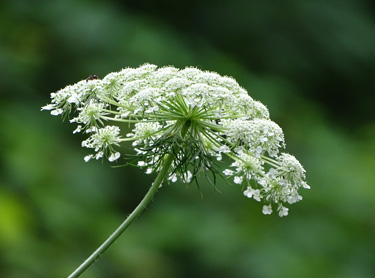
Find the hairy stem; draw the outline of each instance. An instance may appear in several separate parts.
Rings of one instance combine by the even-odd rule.
[[[147,206],[157,191],[161,184],[168,175],[168,171],[172,163],[174,156],[170,154],[165,159],[163,167],[157,176],[155,180],[146,194],[142,200],[130,215],[126,219],[115,231],[111,236],[76,269],[68,278],[73,278],[78,277],[100,257],[114,242],[127,228],[142,212]]]

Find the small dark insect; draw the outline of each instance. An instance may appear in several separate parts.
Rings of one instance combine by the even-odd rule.
[[[99,79],[98,75],[90,75],[87,79],[86,77],[86,82],[90,80],[92,80]]]

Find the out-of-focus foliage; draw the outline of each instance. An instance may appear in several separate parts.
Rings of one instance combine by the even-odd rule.
[[[175,26],[188,33],[198,33],[207,38],[219,48],[223,49],[249,68],[264,75],[274,74],[293,81],[294,85],[302,89],[305,96],[325,103],[330,106],[325,112],[337,117],[336,122],[355,124],[358,119],[375,120],[371,105],[375,100],[373,93],[375,89],[375,47],[374,18],[375,6],[373,1],[333,0],[316,0],[312,1],[284,0],[279,1],[265,0],[248,1],[240,0],[210,0],[206,1],[194,0],[189,1],[190,5],[181,7],[179,1],[159,0],[128,0],[125,5],[145,11],[155,17],[161,16]],[[177,12],[171,13],[171,9]]]
[[[375,179],[374,66],[375,38],[374,7],[367,1],[282,1],[213,1],[191,2],[178,5],[171,1],[80,1],[33,1],[9,0],[0,3],[0,160],[0,276],[9,278],[66,276],[81,262],[117,227],[136,205],[154,178],[132,168],[110,168],[108,164],[99,162],[84,163],[85,150],[80,147],[80,138],[71,134],[73,126],[38,110],[49,101],[49,93],[93,74],[101,76],[128,66],[137,66],[146,62],[183,67],[191,65],[233,76],[255,98],[268,105],[272,117],[285,131],[288,151],[296,155],[307,171],[307,180],[313,189],[304,192],[304,201],[292,207],[288,218],[261,215],[259,204],[242,196],[240,189],[223,181],[218,182],[219,193],[202,180],[201,193],[194,185],[187,188],[179,183],[163,187],[149,208],[83,277],[233,277],[237,278],[252,277],[375,277]]]

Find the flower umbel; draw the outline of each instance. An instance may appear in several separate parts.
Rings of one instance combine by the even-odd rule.
[[[160,68],[150,64],[146,64],[137,68],[128,68],[109,74],[102,79],[84,80],[51,94],[52,102],[41,109],[50,110],[51,114],[66,117],[73,113],[77,114],[69,122],[78,124],[74,133],[80,132],[89,135],[82,143],[82,147],[93,149],[93,153],[85,157],[85,161],[106,157],[111,163],[125,157],[119,150],[123,142],[132,142],[137,159],[136,165],[145,169],[146,173],[159,173],[168,160],[169,165],[164,181],[175,181],[179,179],[186,184],[196,179],[201,172],[209,178],[209,173],[222,175],[243,186],[245,196],[264,203],[263,214],[271,214],[274,206],[280,216],[288,216],[288,209],[283,205],[292,204],[303,199],[297,191],[301,188],[310,188],[305,181],[305,170],[294,156],[278,151],[285,146],[283,131],[276,123],[270,120],[267,108],[261,103],[252,99],[245,90],[232,78],[190,67],[180,70],[171,66]],[[224,155],[232,161],[231,167],[221,172],[217,166]],[[126,135],[122,129],[131,127],[131,132]]]

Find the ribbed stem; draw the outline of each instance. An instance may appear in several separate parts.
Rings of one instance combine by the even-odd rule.
[[[158,189],[166,177],[167,179],[168,171],[174,158],[170,153],[165,159],[163,167],[157,176],[154,182],[142,200],[130,215],[126,219],[115,231],[105,242],[72,273],[68,278],[73,278],[78,277],[97,259],[102,255],[127,228],[142,212],[153,198]]]

